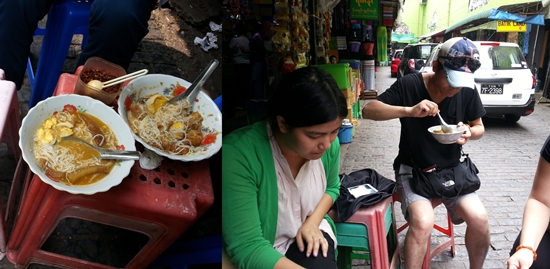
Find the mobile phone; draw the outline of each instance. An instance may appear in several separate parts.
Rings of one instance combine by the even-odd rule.
[[[371,185],[367,183],[367,184],[358,185],[358,186],[349,187],[348,190],[350,193],[351,194],[356,198],[366,195],[376,193],[379,191]]]

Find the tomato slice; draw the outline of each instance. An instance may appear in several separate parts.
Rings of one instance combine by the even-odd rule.
[[[125,146],[123,145],[119,145],[115,147],[117,148],[115,149],[120,150],[125,150]]]
[[[131,107],[132,100],[131,100],[130,96],[127,96],[124,102],[124,104],[126,111],[129,111]]]
[[[186,91],[187,88],[182,86],[177,86],[174,91],[174,96],[176,96]]]
[[[214,143],[216,140],[216,135],[214,134],[209,134],[204,137],[202,143],[201,141],[201,145],[206,145]]]
[[[76,113],[77,112],[77,108],[73,105],[68,104],[64,106],[63,111],[64,112],[68,112],[72,114]]]

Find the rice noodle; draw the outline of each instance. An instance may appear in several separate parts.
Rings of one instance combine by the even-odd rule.
[[[200,141],[204,135],[202,124],[202,117],[199,112],[190,113],[190,106],[188,102],[182,102],[174,104],[166,104],[158,108],[154,107],[156,103],[164,104],[171,96],[164,96],[156,94],[147,97],[148,101],[144,103],[137,101],[133,101],[127,113],[130,127],[144,142],[151,146],[172,154],[180,155],[196,153],[202,151],[202,147]],[[198,130],[201,134],[200,138],[195,137],[195,147],[192,140],[188,139],[187,134],[190,129]],[[174,133],[180,133],[183,132],[184,139],[177,139]],[[155,98],[165,98],[162,102],[156,102]]]
[[[46,120],[40,127],[34,137],[34,147],[33,152],[35,157],[39,162],[45,171],[51,171],[55,174],[64,174],[66,178],[53,178],[68,185],[72,184],[68,177],[69,174],[88,167],[99,166],[112,166],[116,162],[112,160],[101,160],[90,155],[84,156],[86,154],[73,147],[54,143],[61,137],[66,136],[61,129],[68,129],[71,131],[70,135],[80,138],[90,143],[96,138],[101,138],[100,146],[104,148],[116,149],[117,143],[116,137],[110,128],[103,123],[98,119],[93,118],[94,123],[98,125],[93,127],[100,130],[100,133],[93,134],[90,130],[93,126],[88,126],[85,121],[80,118],[80,112],[73,114],[66,112],[58,112]],[[52,133],[54,140],[51,142],[44,142],[45,137],[39,135],[44,134],[46,129]],[[92,178],[100,178],[99,175],[92,175]],[[50,127],[49,122],[54,124]]]

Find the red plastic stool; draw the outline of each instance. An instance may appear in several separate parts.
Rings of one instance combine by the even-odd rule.
[[[367,207],[363,207],[356,211],[345,223],[352,223],[367,226],[368,242],[369,246],[364,246],[370,250],[371,265],[373,269],[384,269],[400,267],[399,250],[397,242],[396,229],[392,197],[389,197],[372,206]],[[331,210],[328,214],[336,223],[340,222],[335,211]]]
[[[201,216],[210,208],[214,201],[214,196],[210,174],[208,160],[189,163],[164,159],[160,167],[154,170],[143,170],[136,161],[129,174],[120,184],[107,191],[90,195],[77,195],[57,190],[41,181],[38,176],[29,176],[25,180],[19,211],[7,245],[7,258],[19,268],[25,268],[31,263],[36,263],[67,268],[115,268],[106,265],[65,256],[40,249],[60,220],[71,217],[108,225],[144,234],[150,239],[124,268],[145,268],[173,243]],[[74,92],[77,76],[64,74],[60,77],[56,90],[57,94]],[[15,192],[9,192],[11,201]]]
[[[34,176],[22,201],[21,208],[12,233],[9,239],[7,255],[8,259],[18,267],[26,268],[30,263],[35,263],[68,268],[115,268],[105,265],[82,260],[45,251],[40,248],[61,219],[71,217],[95,222],[142,233],[149,238],[148,242],[124,268],[144,268],[148,265],[177,239],[212,205],[214,199],[208,163],[207,161],[187,163],[165,159],[159,170],[141,170],[137,163],[132,168],[129,176],[123,180],[121,184],[105,192],[88,195],[76,195],[57,190],[41,181],[38,177]]]
[[[435,249],[431,250],[431,240],[428,241],[426,254],[424,258],[422,269],[430,269],[430,261],[436,256],[444,250],[450,247],[452,258],[456,255],[455,241],[454,230],[454,226],[449,215],[447,214],[447,229],[435,223],[434,224],[434,229],[440,232],[449,237],[447,240],[439,244]],[[396,229],[398,234],[410,225],[406,223]],[[393,196],[393,201],[399,201],[399,195],[396,191]],[[440,200],[436,200],[432,205],[434,208],[442,203]]]

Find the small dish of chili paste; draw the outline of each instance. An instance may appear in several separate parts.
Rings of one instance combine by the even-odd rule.
[[[121,76],[126,75],[126,70],[117,65],[98,57],[91,57],[85,63],[79,75],[75,89],[75,93],[88,96],[101,101],[107,105],[112,105],[122,89],[122,84],[115,85],[99,90],[89,86],[86,84],[92,80],[100,80],[102,83]]]

